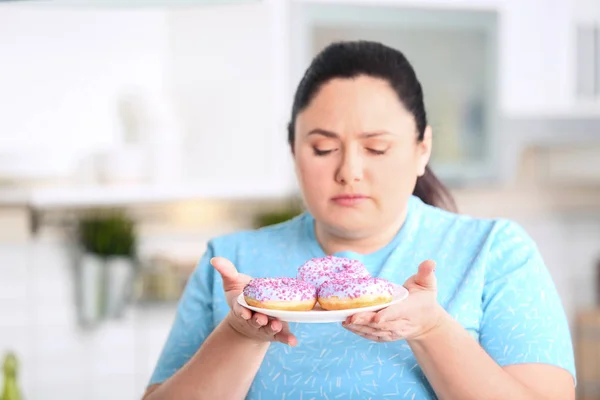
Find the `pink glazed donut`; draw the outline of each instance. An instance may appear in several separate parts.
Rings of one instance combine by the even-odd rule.
[[[347,258],[332,256],[327,256],[322,258],[313,258],[304,263],[298,270],[297,277],[300,280],[310,283],[318,289],[324,282],[336,278],[353,278],[370,277],[370,274],[365,267],[360,261]]]
[[[359,308],[382,304],[391,303],[395,286],[383,278],[367,277],[365,278],[341,279],[329,280],[319,287],[318,292],[318,301],[321,307],[326,310],[339,310]]]
[[[250,281],[243,289],[244,298],[247,304],[254,307],[290,311],[310,311],[315,305],[317,300],[315,287],[309,283],[293,278],[284,277],[280,278],[256,278]]]

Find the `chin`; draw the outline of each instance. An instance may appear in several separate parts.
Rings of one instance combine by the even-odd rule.
[[[307,204],[308,210],[317,220],[326,225],[344,237],[361,237],[366,232],[372,230],[381,217],[376,209],[364,205],[356,207],[344,207],[329,203],[311,207]]]
[[[324,222],[339,235],[350,239],[355,238],[362,238],[366,232],[372,231],[374,218],[361,217],[357,215],[341,215],[338,213],[331,213],[333,214],[328,214]]]

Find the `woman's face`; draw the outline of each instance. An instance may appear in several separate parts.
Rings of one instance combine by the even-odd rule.
[[[414,189],[417,177],[422,175],[429,159],[431,148],[431,133],[428,127],[424,140],[419,143],[414,117],[404,107],[393,90],[385,80],[364,76],[351,79],[334,79],[323,85],[308,107],[298,114],[295,127],[294,157],[297,174],[307,208],[319,223],[340,235],[356,239],[377,234],[403,216],[408,200]]]

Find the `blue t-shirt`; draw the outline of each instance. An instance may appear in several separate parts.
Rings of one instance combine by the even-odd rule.
[[[349,251],[334,254],[361,260],[372,274],[400,284],[416,272],[420,263],[427,259],[435,259],[439,302],[480,344],[500,366],[521,363],[546,363],[564,368],[575,377],[573,349],[567,320],[554,284],[535,244],[519,225],[505,220],[485,220],[452,213],[424,204],[419,198],[411,197],[406,221],[393,240],[381,250],[365,255]],[[362,338],[344,329],[340,323],[316,324],[290,323],[291,330],[298,338],[297,348],[275,342],[271,345],[248,394],[247,399],[358,399],[394,397],[414,400],[437,398],[405,341],[378,343]],[[190,359],[215,327],[230,311],[223,294],[221,277],[208,263],[213,256],[222,256],[231,260],[240,271],[253,277],[296,276],[297,268],[308,259],[326,255],[316,240],[312,215],[305,213],[285,223],[252,231],[234,233],[211,240],[181,299],[175,321],[150,382],[159,383],[170,377]]]

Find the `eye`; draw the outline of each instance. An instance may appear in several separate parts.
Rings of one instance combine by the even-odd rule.
[[[313,147],[314,154],[317,156],[324,156],[333,152],[335,149],[322,150],[317,148],[318,147]]]
[[[372,154],[377,155],[382,155],[386,153],[386,150],[379,150],[375,149],[367,148],[367,151]]]

